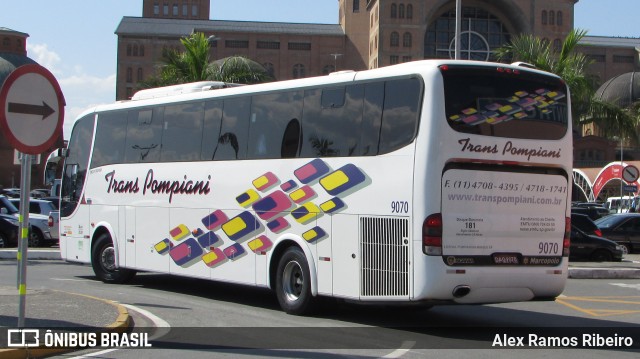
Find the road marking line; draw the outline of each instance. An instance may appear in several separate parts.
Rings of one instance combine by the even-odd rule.
[[[108,349],[97,352],[92,353],[84,355],[72,357],[68,359],[77,359],[90,358],[103,355],[117,350],[119,349],[115,348],[113,349]]]
[[[146,310],[132,305],[126,304],[120,304],[131,310],[139,313],[144,316],[152,322],[157,330],[156,331],[153,336],[149,337],[149,340],[154,340],[163,336],[169,333],[171,329],[171,325],[166,321],[152,313]]]
[[[404,341],[401,346],[401,348],[397,349],[390,353],[382,357],[383,358],[399,358],[406,354],[408,352],[415,346],[416,342],[414,341]]]

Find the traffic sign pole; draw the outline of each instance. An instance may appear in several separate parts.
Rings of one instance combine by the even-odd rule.
[[[19,269],[18,277],[19,281],[18,285],[19,299],[18,328],[25,328],[27,285],[26,287],[29,229],[29,200],[31,173],[31,156],[26,154],[22,154],[21,165],[21,172],[20,217],[20,224],[19,247],[17,256]]]
[[[27,285],[26,287],[27,267],[27,258],[29,234],[29,201],[32,155],[40,154],[52,146],[62,133],[65,101],[58,83],[53,74],[45,68],[36,64],[26,64],[15,69],[8,75],[0,85],[0,129],[10,144],[16,149],[22,153],[21,168],[20,224],[19,245],[17,256],[19,266],[18,271],[19,310],[18,317],[18,327],[23,329],[25,322]]]

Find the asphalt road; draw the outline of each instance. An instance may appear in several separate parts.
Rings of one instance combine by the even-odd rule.
[[[28,289],[33,290],[57,290],[99,297],[126,305],[133,317],[136,329],[149,332],[155,349],[138,349],[90,350],[75,354],[91,355],[96,353],[99,358],[149,358],[168,355],[186,358],[247,356],[252,357],[393,357],[416,358],[425,356],[448,357],[489,357],[540,357],[541,350],[490,349],[497,338],[537,335],[544,337],[553,336],[567,338],[579,335],[585,330],[597,336],[614,336],[612,332],[640,334],[629,327],[640,328],[640,280],[569,280],[564,295],[555,302],[534,302],[476,306],[439,306],[427,311],[364,306],[325,300],[318,313],[310,317],[290,316],[281,311],[273,294],[269,290],[147,273],[140,274],[128,285],[106,285],[96,280],[90,267],[54,261],[31,261],[28,271]],[[638,357],[640,352],[617,348],[608,350],[579,349],[558,351],[566,358],[602,357],[607,351],[616,357]],[[0,261],[0,283],[5,286],[15,283],[15,261]],[[91,308],[82,308],[79,302],[78,311],[91,315]],[[545,348],[544,357],[553,353],[553,349]],[[640,342],[640,335],[636,335],[636,345]]]

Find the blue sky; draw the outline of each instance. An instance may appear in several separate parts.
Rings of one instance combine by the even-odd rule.
[[[3,2],[0,14],[0,26],[27,33],[28,56],[47,68],[57,77],[67,101],[65,111],[65,138],[67,138],[74,119],[82,111],[96,104],[113,102],[115,98],[116,47],[117,38],[114,32],[123,16],[142,16],[142,0],[22,0]],[[211,0],[211,18],[219,20],[240,20],[311,23],[338,23],[337,0]],[[640,0],[580,0],[575,7],[575,27],[588,30],[590,35],[640,37],[640,26],[636,17],[640,12]],[[609,13],[613,14],[609,19],[604,16]],[[612,11],[614,3],[616,9]]]

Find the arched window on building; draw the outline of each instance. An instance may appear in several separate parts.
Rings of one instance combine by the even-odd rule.
[[[132,68],[128,67],[126,71],[126,81],[129,83],[133,82],[133,73]]]
[[[561,40],[559,39],[555,39],[553,43],[553,50],[558,53],[562,50]]]
[[[393,18],[397,18],[397,6],[394,2],[392,5],[391,3],[390,17]]]
[[[405,18],[405,6],[404,4],[400,4],[398,7],[398,18],[403,19]]]
[[[563,25],[563,15],[562,11],[557,11],[556,16],[556,25],[561,26]]]
[[[554,26],[555,24],[555,12],[553,11],[549,11],[549,25]]]
[[[305,66],[302,64],[295,64],[293,68],[293,77],[294,79],[303,78],[306,76]]]
[[[408,4],[406,8],[406,18],[409,19],[413,19],[413,8],[412,4]]]
[[[403,47],[407,47],[408,48],[412,47],[412,36],[410,32],[405,32],[403,35]]]
[[[127,46],[126,52],[127,56],[132,56],[132,46],[133,45],[129,44]]]
[[[390,46],[393,47],[398,47],[399,45],[399,33],[394,31],[394,32],[391,33],[390,38]]]
[[[360,8],[360,4],[359,0],[353,0],[353,12],[359,12]]]
[[[3,40],[3,47],[10,47],[10,39],[7,37],[6,36]]]
[[[137,44],[134,44],[133,47],[133,56],[135,57],[139,56],[139,48]]]
[[[464,29],[461,34],[461,59],[484,60],[496,61],[495,51],[509,42],[511,38],[509,31],[499,18],[484,7],[465,7],[463,18]],[[428,26],[424,39],[424,58],[430,59],[435,58],[454,58],[455,52],[455,27],[450,25],[455,23],[455,11],[446,10]]]
[[[143,70],[142,68],[138,68],[137,71],[137,82],[139,82],[143,81]]]
[[[546,10],[543,10],[541,15],[541,19],[542,25],[547,25],[548,21],[548,14]]]

